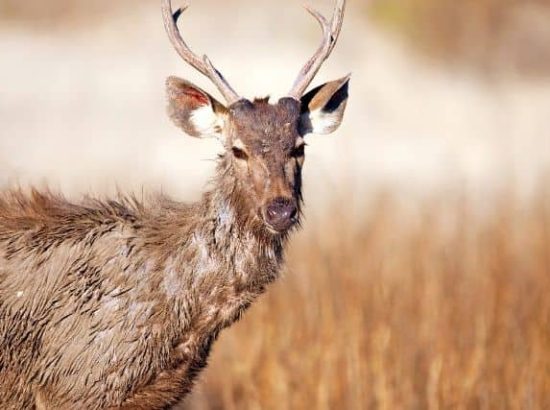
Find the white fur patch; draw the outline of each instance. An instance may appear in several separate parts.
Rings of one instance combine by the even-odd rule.
[[[245,148],[244,143],[238,138],[234,140],[233,146],[238,149],[244,150]]]
[[[190,120],[197,132],[205,136],[218,136],[223,126],[223,120],[215,113],[210,105],[205,105],[193,111]]]
[[[336,115],[324,112],[321,110],[316,110],[309,113],[308,115],[310,123],[311,123],[312,133],[321,134],[327,134],[333,132],[338,126],[340,122],[338,115]]]
[[[197,247],[198,256],[196,263],[196,267],[195,271],[197,275],[197,277],[201,277],[214,271],[219,267],[219,263],[211,257],[206,240],[199,234],[195,233],[192,240],[193,245]]]
[[[169,297],[173,297],[177,295],[183,289],[183,285],[180,277],[181,273],[177,270],[173,259],[171,257],[166,263],[166,268],[165,268],[163,284],[165,292]]]
[[[105,297],[102,303],[102,310],[107,312],[107,314],[111,314],[120,310],[120,303],[117,297],[113,297],[109,295]],[[117,293],[121,291],[122,289],[117,287],[117,288],[113,290],[113,293]]]
[[[219,221],[221,225],[227,226],[231,225],[234,221],[234,215],[232,209],[229,205],[225,204],[223,204],[220,208],[218,216]]]

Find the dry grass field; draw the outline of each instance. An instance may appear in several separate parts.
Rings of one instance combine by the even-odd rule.
[[[445,61],[452,66],[466,65],[489,76],[506,71],[528,76],[547,77],[550,72],[550,46],[547,40],[550,35],[550,2],[546,0],[465,0],[461,1],[447,0],[374,0],[367,2],[366,8],[375,19],[402,35],[408,45],[428,56]]]
[[[235,409],[429,409],[550,409],[550,178],[540,177],[550,170],[550,8],[547,0],[350,0],[346,23],[334,55],[318,78],[321,83],[353,71],[347,119],[335,138],[310,138],[305,171],[306,222],[290,243],[286,273],[234,327],[223,332],[193,394],[180,408],[188,410]],[[87,192],[163,190],[181,200],[196,196],[211,170],[217,147],[215,141],[198,141],[184,136],[166,120],[163,81],[171,73],[213,88],[179,61],[169,46],[158,13],[158,1],[0,0],[0,75],[6,79],[0,89],[0,187],[31,184],[56,188],[72,196]],[[318,40],[318,28],[294,0],[190,0],[192,6],[185,18],[185,33],[196,50],[207,52],[247,97],[285,91]],[[311,0],[313,4],[328,13],[332,0]],[[217,26],[224,21],[223,42]],[[233,58],[237,48],[243,59]]]
[[[349,205],[338,207],[325,223],[309,221],[304,232],[293,241],[286,276],[245,317],[237,326],[224,333],[215,348],[211,363],[194,396],[184,408],[199,409],[550,409],[550,221],[550,191],[545,183],[536,198],[527,202],[518,201],[511,193],[503,194],[481,212],[465,198],[428,200],[414,209],[385,194],[350,213]]]

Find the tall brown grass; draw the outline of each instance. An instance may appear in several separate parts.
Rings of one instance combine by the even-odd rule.
[[[292,241],[286,275],[235,327],[225,332],[215,347],[210,366],[185,409],[550,409],[550,189],[526,204],[510,194],[483,205],[483,212],[465,198],[429,200],[414,208],[386,194],[352,212],[348,204],[338,207],[323,220],[308,222],[304,231]]]
[[[488,73],[504,69],[527,75],[546,76],[550,75],[550,42],[546,41],[550,34],[550,2],[545,0],[373,0],[367,3],[372,16],[403,36],[408,44],[430,56],[454,64],[467,64]]]

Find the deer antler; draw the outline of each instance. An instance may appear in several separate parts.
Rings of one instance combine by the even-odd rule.
[[[305,6],[306,10],[318,21],[323,31],[323,40],[319,48],[302,69],[299,74],[289,95],[291,97],[299,100],[303,95],[306,89],[311,83],[321,67],[323,63],[330,55],[338,39],[342,26],[344,15],[346,0],[337,0],[337,1],[331,22],[329,23],[325,17],[309,6]]]
[[[189,64],[211,80],[217,87],[228,103],[230,105],[235,102],[240,100],[241,98],[228,83],[223,76],[213,65],[206,55],[201,58],[192,51],[183,39],[178,29],[177,22],[182,13],[189,7],[187,6],[180,8],[174,12],[172,11],[171,0],[161,0],[161,4],[164,24],[168,36],[173,46],[181,57]]]

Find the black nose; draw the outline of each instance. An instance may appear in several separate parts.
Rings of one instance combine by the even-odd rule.
[[[297,207],[295,201],[290,198],[279,197],[270,202],[266,208],[266,222],[273,228],[279,231],[284,231],[294,224],[297,211]]]

